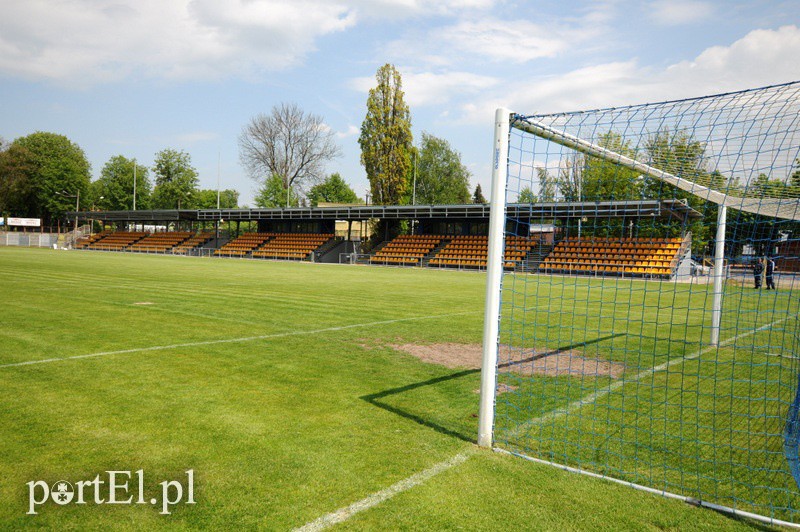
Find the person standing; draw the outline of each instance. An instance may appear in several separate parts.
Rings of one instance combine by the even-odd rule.
[[[766,257],[765,278],[766,286],[766,290],[775,289],[774,279],[775,261],[770,257]]]
[[[761,289],[762,280],[763,266],[761,259],[757,259],[753,266],[753,271],[754,277],[755,289]]]

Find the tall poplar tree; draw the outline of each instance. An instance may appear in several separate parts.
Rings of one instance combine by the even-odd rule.
[[[384,64],[376,73],[377,86],[370,89],[367,101],[367,113],[361,127],[359,142],[361,149],[361,162],[365,169],[370,183],[373,203],[386,205],[399,204],[406,195],[409,187],[408,179],[411,168],[411,155],[413,147],[410,112],[404,100],[401,75],[392,64]]]

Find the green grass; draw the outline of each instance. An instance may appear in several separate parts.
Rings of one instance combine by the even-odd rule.
[[[475,446],[479,373],[423,363],[390,347],[394,343],[481,342],[484,275],[458,272],[0,248],[0,309],[0,428],[0,528],[131,529],[166,528],[291,529],[359,500]],[[508,456],[479,451],[462,464],[339,525],[343,529],[597,530],[618,529],[728,530],[751,528],[751,524],[677,502]],[[149,505],[43,505],[36,516],[27,516],[27,481],[85,480],[108,470],[144,470],[147,483],[181,478],[187,469],[194,469],[197,505],[178,505],[168,517]],[[606,378],[541,377],[547,389],[570,391],[528,406],[523,416],[544,412],[610,381]],[[588,324],[583,339],[602,338],[607,328],[573,312],[569,320]],[[580,288],[556,279],[535,289],[561,294],[583,294]],[[622,340],[615,338],[595,343],[598,356],[615,357]],[[623,293],[652,301],[641,289],[602,290],[609,301]],[[642,328],[661,334],[649,310],[644,310]],[[666,355],[652,348],[652,357],[639,364],[659,363]],[[581,338],[552,336],[555,347]],[[559,329],[561,317],[550,316],[549,330]],[[55,362],[10,366],[23,362],[64,358]],[[522,384],[533,391],[540,381],[529,380]],[[533,308],[534,295],[520,293]],[[155,495],[155,486],[147,484],[147,496]]]
[[[498,398],[497,436],[504,446],[521,453],[719,504],[784,520],[797,520],[800,497],[783,452],[783,428],[796,389],[798,367],[795,350],[798,301],[789,290],[759,291],[731,284],[725,290],[720,349],[709,346],[712,286],[605,279],[532,276],[516,276],[505,282],[513,287],[514,297],[506,299],[504,321],[508,344],[523,348],[574,349],[583,356],[625,364],[624,379],[610,386],[610,378],[576,374],[560,383],[544,377],[522,377],[507,371],[499,379],[520,388]],[[567,413],[555,419],[544,415],[550,410],[567,408]],[[596,398],[577,406],[576,399],[599,394]]]

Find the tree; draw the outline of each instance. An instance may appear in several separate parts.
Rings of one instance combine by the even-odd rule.
[[[135,162],[121,155],[111,157],[102,169],[100,178],[93,184],[91,198],[96,207],[103,210],[129,210],[133,209],[134,171],[135,167],[136,209],[149,209],[151,205],[152,186],[148,174],[148,168]]]
[[[316,207],[320,202],[337,203],[359,203],[361,202],[357,195],[338,173],[333,173],[327,179],[311,188],[308,194],[308,198],[312,207]]]
[[[282,177],[274,173],[270,178],[268,178],[259,190],[257,195],[254,200],[257,207],[270,208],[287,207],[287,190],[284,185],[284,181]],[[299,206],[299,195],[293,190],[288,194],[289,202],[288,206],[293,207]]]
[[[82,149],[63,135],[45,132],[37,132],[24,137],[18,138],[3,153],[4,165],[13,170],[9,177],[3,177],[4,184],[0,188],[7,188],[12,191],[12,198],[16,202],[8,207],[17,215],[41,218],[44,225],[51,225],[57,220],[63,217],[66,212],[75,210],[78,196],[86,197],[90,182],[90,165]]]
[[[421,146],[417,166],[416,189],[416,204],[466,204],[470,199],[469,187],[470,171],[462,164],[460,154],[452,148],[447,141],[423,132]]]
[[[520,203],[537,203],[537,196],[535,195],[530,187],[525,187],[519,191],[517,202]]]
[[[639,178],[639,173],[606,160],[593,157],[583,157],[584,166],[581,170],[581,188],[580,192],[582,201],[636,200],[640,199],[641,184]],[[610,131],[601,135],[598,142],[600,146],[614,152],[632,158],[636,157],[636,150],[630,147],[630,142],[625,140],[617,133]]]
[[[487,204],[488,202],[482,193],[481,185],[477,184],[473,194],[473,204]]]
[[[564,201],[571,202],[581,201],[582,197],[583,183],[583,170],[585,167],[585,158],[581,153],[576,153],[561,160],[557,181],[558,188]]]
[[[164,149],[156,154],[153,169],[155,176],[155,187],[153,193],[153,207],[160,209],[173,209],[190,208],[193,200],[193,196],[197,191],[199,181],[197,172],[191,164],[191,156],[184,151],[179,151],[172,149]]]
[[[197,191],[194,196],[194,202],[193,207],[199,209],[217,209],[217,190],[211,189],[203,189]],[[219,207],[225,209],[234,209],[238,207],[238,203],[239,193],[233,189],[219,190]]]
[[[545,167],[537,167],[536,169],[539,182],[539,192],[540,201],[545,202],[550,202],[555,201],[556,191],[556,180],[550,176]]]
[[[322,117],[312,114],[307,114],[295,104],[283,104],[273,107],[270,115],[259,114],[245,126],[239,138],[240,160],[250,177],[263,185],[269,180],[277,176],[281,178],[284,190],[294,189],[297,194],[306,187],[317,183],[324,178],[325,163],[339,156],[340,152],[334,140],[332,131],[326,126]]]
[[[4,143],[0,148],[0,216],[5,215],[25,216],[29,215],[28,209],[36,203],[32,180],[34,169],[31,155],[24,147],[17,145],[9,145]]]
[[[367,113],[361,127],[359,142],[361,149],[361,161],[370,182],[373,203],[385,205],[400,204],[408,189],[408,180],[411,167],[412,138],[410,112],[404,98],[400,74],[392,64],[385,64],[376,73],[377,86],[370,89],[367,101]]]
[[[674,133],[664,130],[653,135],[645,144],[645,151],[649,159],[649,165],[695,183],[721,190],[725,188],[724,179],[719,172],[707,172],[705,165],[705,145],[683,132]],[[656,221],[650,226],[654,234],[676,236],[687,230],[692,232],[692,250],[696,253],[708,252],[716,231],[718,209],[716,204],[704,200],[694,194],[684,191],[672,185],[651,177],[644,177],[641,185],[643,197],[654,198],[685,199],[689,206],[702,213],[702,217],[691,221],[685,226],[671,221]]]
[[[796,198],[800,197],[800,159],[797,159],[794,164],[795,168],[794,172],[790,175],[789,180],[789,189],[790,197]]]

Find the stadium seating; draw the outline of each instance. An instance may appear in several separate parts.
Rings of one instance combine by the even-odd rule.
[[[481,235],[460,235],[452,238],[450,242],[430,260],[429,265],[442,267],[471,268],[486,268],[488,256],[488,237]],[[517,236],[506,236],[505,244],[504,267],[513,268],[522,261],[524,261],[528,253],[535,244],[530,238]]]
[[[669,277],[674,273],[686,244],[683,238],[610,238],[591,237],[583,239],[569,238],[558,243],[540,266],[541,271],[555,273],[588,273],[604,275],[653,276]]]
[[[312,252],[318,249],[324,244],[334,238],[335,234],[303,233],[279,233],[251,253],[254,258],[282,259],[304,260],[309,258]]]
[[[444,237],[435,235],[400,235],[387,243],[370,258],[370,263],[374,264],[397,265],[420,265],[423,259],[432,251],[442,243]]]
[[[245,233],[224,245],[213,253],[218,256],[239,257],[243,257],[250,254],[254,250],[276,235],[276,233],[252,233]]]
[[[214,233],[204,232],[200,232],[189,238],[172,249],[173,254],[187,254],[192,250],[204,244],[214,237]]]
[[[167,232],[162,232],[152,233],[137,241],[131,245],[129,250],[133,252],[160,253],[164,253],[191,237],[193,233],[180,231],[171,231]]]
[[[124,250],[136,242],[146,237],[149,233],[143,232],[138,232],[118,231],[109,234],[88,245],[86,249],[110,251],[120,251]]]
[[[94,234],[87,237],[79,238],[73,247],[76,249],[84,249],[88,247],[92,244],[111,234],[111,231],[106,230]]]

